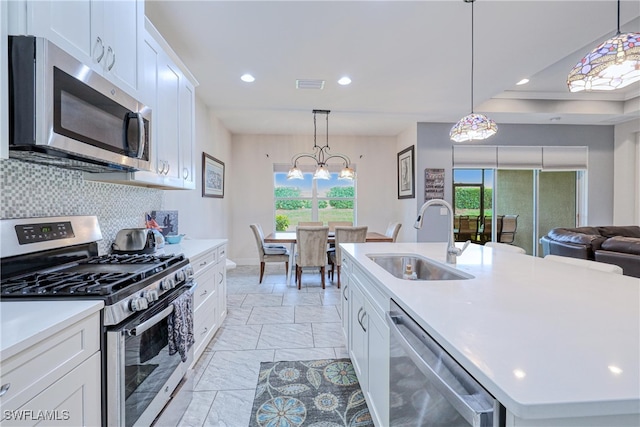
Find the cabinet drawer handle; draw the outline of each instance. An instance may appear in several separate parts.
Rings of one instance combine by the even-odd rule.
[[[100,62],[104,56],[105,52],[104,45],[100,37],[97,37],[94,49],[95,52],[95,47],[99,46],[97,45],[99,44],[102,49],[100,54],[97,59],[96,57],[96,62],[100,63]]]
[[[187,179],[189,176],[189,170],[187,168],[183,168],[183,179]]]
[[[222,284],[224,278],[224,274],[220,272],[217,274],[220,274],[220,279],[219,284]]]
[[[205,266],[205,265],[209,262],[205,261],[201,263],[200,262],[199,267],[201,267]]]
[[[163,174],[165,169],[165,164],[166,164],[164,160],[159,160],[160,165],[159,166],[157,169],[157,173],[159,174]],[[161,169],[160,167],[161,164]]]
[[[202,296],[203,296],[207,294],[207,290],[206,289],[199,295]]]
[[[206,334],[208,332],[208,328],[206,327],[204,327],[204,329],[202,333],[200,334],[202,335]]]
[[[347,294],[348,285],[345,285],[343,289],[343,298],[347,301],[348,301]]]
[[[169,175],[168,174],[170,170],[170,166],[171,166],[169,162],[166,162],[166,167],[167,165],[166,171],[164,173],[165,175]]]
[[[110,46],[108,47],[107,56],[109,56],[109,52],[111,52],[112,56],[112,60],[110,65],[107,68],[108,71],[112,71],[111,70],[115,64],[116,60],[115,52],[114,52]]]
[[[11,385],[11,383],[5,383],[7,384],[3,384],[0,388],[0,397],[7,393]]]

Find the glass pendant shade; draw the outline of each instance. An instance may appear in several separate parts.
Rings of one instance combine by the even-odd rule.
[[[622,88],[640,80],[640,33],[628,33],[622,34],[618,33],[616,36],[602,43],[575,65],[568,75],[567,84],[571,92],[590,91],[614,90]]]
[[[303,179],[303,174],[301,170],[296,166],[293,166],[289,171],[287,175],[287,179]]]
[[[342,169],[339,176],[339,179],[354,179],[355,177],[355,171],[352,169],[348,167],[346,167]]]
[[[497,133],[498,129],[497,125],[495,121],[481,114],[473,113],[461,118],[451,129],[449,138],[455,142],[460,142],[486,139]]]
[[[318,179],[329,180],[331,175],[326,165],[322,164],[319,164],[314,174],[313,179]]]

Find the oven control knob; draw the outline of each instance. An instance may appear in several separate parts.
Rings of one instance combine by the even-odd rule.
[[[147,298],[141,297],[138,297],[131,299],[129,304],[131,311],[135,312],[144,310],[148,308],[148,302]]]
[[[175,278],[177,282],[181,282],[185,280],[185,272],[182,270],[176,271]]]
[[[159,285],[160,290],[165,291],[172,290],[175,286],[175,280],[172,278],[167,278],[163,280],[162,280]]]
[[[142,296],[149,302],[147,303],[151,303],[158,300],[159,296],[158,295],[158,291],[156,290],[147,290],[142,293]]]
[[[191,265],[188,265],[185,269],[187,277],[187,278],[192,276],[194,275],[194,271]]]

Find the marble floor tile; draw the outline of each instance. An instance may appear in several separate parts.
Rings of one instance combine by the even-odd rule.
[[[335,358],[335,352],[334,348],[302,348],[300,349],[279,349],[275,350],[275,354],[274,361],[291,361],[306,360],[329,359]]]
[[[234,350],[248,350],[255,349],[263,326],[259,325],[223,325],[217,333],[212,342],[211,349],[215,351]]]
[[[334,290],[330,290],[326,289],[324,293],[320,294],[321,298],[322,305],[340,305],[342,296],[341,297],[340,290],[336,289]]]
[[[205,421],[216,395],[216,391],[211,391],[195,392],[192,392],[192,400],[185,413],[178,425],[180,426],[189,427],[204,426]]]
[[[266,295],[260,294],[248,294],[243,303],[243,307],[264,306],[282,306],[283,294],[270,294]]]
[[[274,355],[274,350],[245,350],[243,351],[216,351],[210,361],[206,370],[194,388],[195,391],[213,390],[217,391],[224,390],[255,389],[257,382],[260,366],[260,362],[264,362],[273,361]]]
[[[277,324],[294,323],[294,307],[292,306],[287,307],[281,306],[257,306],[252,308],[251,314],[246,324]]]
[[[263,325],[257,347],[259,349],[273,349],[296,348],[306,348],[313,347],[313,340],[311,324],[270,324]]]
[[[334,348],[335,352],[335,355],[336,359],[349,358],[349,354],[346,348],[347,347],[341,346],[343,347],[336,347]]]
[[[233,307],[237,307],[241,306],[246,296],[246,294],[228,294],[227,297],[227,304],[228,308]]]
[[[293,280],[292,281],[288,286],[284,281],[281,283],[274,284],[273,288],[273,292],[276,293],[280,293],[289,294],[306,294],[306,289],[302,290],[297,290],[297,285],[293,283]]]
[[[339,322],[341,321],[339,315],[338,310],[336,306],[295,306],[295,323],[322,323]]]
[[[253,307],[228,307],[227,317],[223,323],[224,326],[233,325],[243,325],[247,324],[248,319],[251,314]]]
[[[243,390],[225,390],[217,392],[215,399],[207,417],[205,424],[207,426],[230,427],[240,427],[249,425],[255,392],[255,388]]]
[[[282,305],[288,306],[307,305],[314,305],[318,306],[321,305],[321,293],[306,293],[308,292],[301,293],[296,292],[294,293],[285,293],[283,299]]]
[[[314,347],[340,347],[345,345],[341,323],[312,323]]]
[[[274,284],[258,284],[256,280],[256,284],[249,284],[230,287],[227,288],[228,295],[237,294],[269,294],[273,292]]]

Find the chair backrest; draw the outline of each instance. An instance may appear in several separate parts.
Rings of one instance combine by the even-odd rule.
[[[385,236],[390,237],[394,240],[391,241],[395,242],[397,238],[397,236],[402,225],[401,223],[397,222],[390,222],[385,233]]]
[[[520,247],[508,244],[490,241],[485,243],[485,246],[493,248],[496,250],[502,251],[506,251],[523,254],[526,254],[526,250]]]
[[[353,226],[353,222],[351,221],[328,221],[329,231],[330,232],[334,232],[336,226]]]
[[[596,261],[582,259],[562,256],[554,255],[549,254],[544,257],[544,259],[556,262],[561,262],[566,264],[570,264],[590,269],[597,270],[605,272],[619,274],[623,274],[623,270],[620,266]]]
[[[323,222],[319,221],[300,221],[299,223],[298,221],[298,226],[323,226]]]
[[[517,219],[519,215],[504,215],[502,222],[502,229],[500,233],[500,242],[505,243],[511,243],[514,241],[517,228]]]
[[[296,264],[302,267],[323,266],[326,264],[327,255],[328,231],[328,226],[299,226],[296,228],[297,248],[297,253]]]
[[[366,242],[366,237],[368,229],[368,226],[354,226],[350,227],[336,227],[335,232],[335,261],[336,265],[341,265],[341,249],[339,245],[341,243],[362,243]]]
[[[250,227],[253,231],[256,242],[258,249],[260,259],[261,263],[264,259],[264,234],[260,225],[258,224],[250,224]]]

